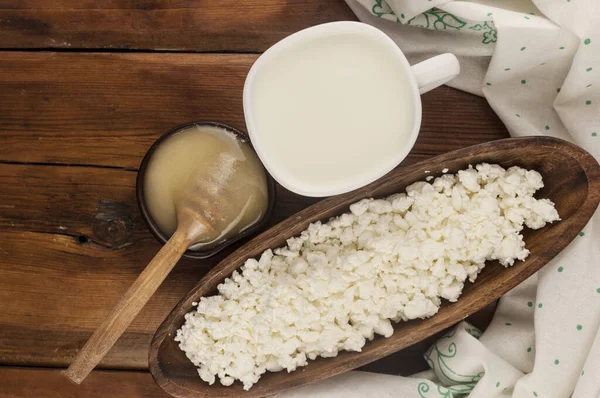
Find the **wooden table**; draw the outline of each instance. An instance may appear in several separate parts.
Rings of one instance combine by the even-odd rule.
[[[134,192],[137,166],[152,142],[170,127],[192,120],[217,120],[244,130],[241,93],[245,75],[258,54],[285,36],[303,28],[328,21],[356,19],[342,0],[248,0],[244,1],[142,0],[31,0],[27,2],[0,0],[0,396],[5,397],[108,397],[165,397],[146,371],[150,336],[177,301],[218,261],[181,261],[153,298],[94,373],[79,387],[67,383],[58,370],[67,366],[101,320],[160,247],[140,219]],[[506,130],[484,99],[443,86],[423,96],[423,126],[418,140],[405,164],[473,144],[508,137]],[[371,366],[367,369],[402,374],[423,368],[422,347],[414,347]],[[278,187],[276,208],[272,225],[314,202]],[[485,327],[489,310],[473,321]]]

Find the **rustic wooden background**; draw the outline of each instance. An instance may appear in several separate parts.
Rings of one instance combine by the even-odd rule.
[[[245,76],[257,55],[280,39],[300,29],[328,21],[356,19],[343,1],[301,0],[147,0],[0,0],[0,397],[106,397],[164,397],[146,370],[148,346],[153,332],[178,300],[219,260],[181,262],[100,366],[79,388],[68,383],[60,374],[102,319],[160,247],[141,221],[135,199],[135,180],[138,164],[153,141],[169,128],[187,121],[216,120],[244,130],[241,93]],[[405,163],[411,163],[455,149],[509,136],[484,99],[443,86],[423,96],[423,124],[419,139]],[[420,346],[373,364],[368,370],[406,373],[423,368]],[[272,225],[315,201],[278,188],[276,208]],[[473,320],[482,327],[489,321],[490,309]]]

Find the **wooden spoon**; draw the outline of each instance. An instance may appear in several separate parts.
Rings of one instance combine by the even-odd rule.
[[[65,375],[75,383],[80,384],[103,358],[136,317],[164,280],[187,249],[191,246],[212,233],[212,228],[201,213],[198,208],[182,207],[177,210],[178,224],[177,230],[146,267],[93,334],[66,371]]]
[[[152,341],[149,356],[149,368],[156,382],[168,393],[176,397],[188,398],[245,397],[262,397],[279,393],[289,389],[333,376],[367,364],[418,342],[449,327],[493,302],[545,265],[574,239],[587,223],[600,202],[600,167],[594,157],[580,148],[563,140],[547,137],[527,137],[496,141],[458,150],[412,165],[398,168],[366,187],[321,201],[282,222],[247,243],[212,269],[175,307],[157,331]],[[447,167],[451,173],[482,162],[495,163],[505,167],[518,166],[536,170],[543,175],[545,186],[535,197],[553,200],[562,220],[538,230],[523,230],[523,236],[531,255],[524,261],[517,261],[514,266],[506,268],[496,262],[488,263],[474,283],[466,283],[461,297],[454,304],[444,301],[438,313],[431,318],[394,324],[395,333],[389,338],[378,337],[367,343],[361,352],[341,352],[336,358],[320,358],[293,372],[265,373],[249,391],[244,391],[239,381],[226,388],[217,381],[211,386],[201,380],[195,367],[174,341],[175,333],[185,321],[185,314],[195,309],[192,303],[199,301],[200,297],[217,294],[216,286],[248,259],[259,256],[264,250],[284,245],[289,237],[296,236],[312,222],[324,220],[348,211],[348,205],[364,198],[381,197],[404,191],[407,186],[430,175],[439,177]]]
[[[176,186],[172,191],[177,219],[177,229],[171,237],[143,271],[94,333],[65,372],[66,376],[77,384],[81,383],[106,354],[131,323],[189,247],[198,243],[210,244],[233,238],[249,226],[260,222],[265,216],[269,195],[264,171],[259,163],[248,162],[247,153],[237,146],[219,153],[209,167],[192,169],[190,175],[182,180],[184,186]]]

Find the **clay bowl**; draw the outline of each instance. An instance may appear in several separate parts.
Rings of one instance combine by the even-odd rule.
[[[144,186],[147,167],[152,156],[162,143],[172,136],[188,128],[196,126],[206,126],[217,127],[235,134],[244,142],[250,143],[248,135],[232,127],[222,123],[206,121],[204,122],[192,122],[180,125],[168,131],[155,141],[147,152],[142,161],[138,173],[136,183],[136,195],[139,209],[143,219],[153,236],[163,244],[168,241],[169,236],[161,231],[158,225],[151,215],[146,204]],[[183,257],[194,259],[204,259],[215,255],[236,242],[258,232],[265,226],[273,212],[275,201],[275,183],[273,179],[265,170],[267,179],[268,197],[268,204],[265,213],[262,218],[253,225],[236,236],[210,248],[197,250],[189,249],[184,253]]]
[[[158,329],[152,341],[149,356],[149,368],[156,382],[168,393],[176,397],[263,397],[340,374],[359,367],[414,344],[458,322],[493,302],[544,266],[573,240],[586,224],[596,209],[600,200],[600,167],[594,158],[579,147],[558,139],[543,137],[528,137],[496,141],[455,151],[406,167],[398,168],[379,180],[361,189],[324,200],[296,214],[253,239],[221,262],[194,287],[178,304]],[[218,381],[210,387],[200,379],[195,368],[173,340],[177,329],[183,324],[185,314],[193,309],[192,302],[203,296],[215,294],[217,286],[248,258],[259,256],[265,249],[283,246],[287,238],[298,235],[310,223],[347,212],[350,204],[367,197],[383,197],[398,192],[403,192],[406,186],[429,175],[438,176],[445,167],[454,172],[482,162],[497,163],[506,168],[515,165],[539,171],[544,178],[545,186],[536,196],[553,200],[562,220],[539,230],[524,230],[524,238],[531,255],[524,261],[519,261],[507,269],[496,263],[489,263],[475,282],[466,284],[462,295],[456,303],[444,302],[439,312],[429,319],[401,322],[395,325],[395,333],[389,338],[378,337],[365,345],[362,352],[343,352],[334,358],[320,358],[293,372],[266,373],[247,393],[238,381],[229,387],[222,387]]]

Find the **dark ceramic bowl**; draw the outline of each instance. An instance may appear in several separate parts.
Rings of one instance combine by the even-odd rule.
[[[235,134],[245,142],[250,143],[248,135],[230,126],[221,123],[207,121],[209,122],[192,122],[180,125],[168,131],[155,141],[146,154],[143,159],[138,172],[136,183],[136,193],[138,205],[143,219],[153,235],[163,244],[167,242],[169,236],[163,233],[159,228],[155,221],[151,216],[146,204],[144,192],[144,183],[147,167],[150,159],[158,147],[167,139],[171,136],[192,126],[208,126],[219,127]],[[238,235],[208,249],[187,250],[183,257],[194,259],[202,259],[210,257],[216,254],[237,241],[255,233],[265,226],[273,211],[275,200],[275,184],[273,179],[265,169],[266,179],[267,177],[268,201],[267,208],[262,218],[255,224]]]

